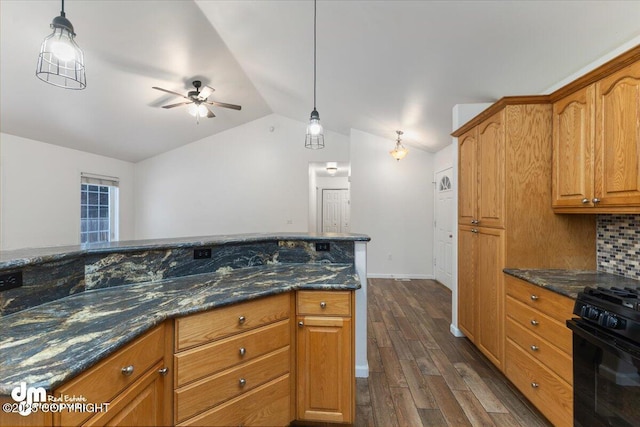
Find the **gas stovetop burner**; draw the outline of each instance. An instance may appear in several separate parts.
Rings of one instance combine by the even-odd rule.
[[[629,287],[621,288],[614,287],[608,288],[599,287],[595,289],[586,286],[584,293],[596,299],[602,300],[634,310],[640,311],[640,293],[638,288],[633,288]]]

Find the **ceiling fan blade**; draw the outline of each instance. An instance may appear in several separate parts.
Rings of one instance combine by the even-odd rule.
[[[214,105],[220,107],[228,108],[237,110],[241,110],[241,106],[232,104],[218,102],[216,101],[206,101],[207,104]]]
[[[215,117],[215,114],[207,107],[205,105],[205,108],[207,108],[207,118],[211,118]]]
[[[191,104],[194,102],[192,101],[188,102],[181,102],[179,103],[162,106],[162,108],[169,109],[169,108],[173,108],[175,107],[184,105]]]
[[[213,93],[215,89],[205,85],[200,92],[199,95],[202,99],[205,99]]]
[[[165,89],[158,87],[151,87],[154,89],[161,91],[177,96],[187,99],[189,99],[189,98],[181,94]]]

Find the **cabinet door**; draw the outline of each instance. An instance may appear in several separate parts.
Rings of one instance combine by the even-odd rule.
[[[477,127],[459,137],[459,142],[459,225],[472,225],[477,218],[477,169],[476,165],[477,161]]]
[[[478,318],[476,344],[483,352],[499,369],[503,370],[504,338],[504,295],[503,288],[504,248],[504,231],[500,230],[480,228],[477,234],[477,254],[476,285],[478,308]]]
[[[593,174],[594,162],[592,136],[594,113],[594,86],[592,85],[568,96],[553,104],[553,154],[552,185],[552,206],[557,207],[570,207],[593,206]]]
[[[297,401],[298,407],[297,412],[298,420],[331,422],[338,423],[353,423],[352,405],[354,389],[353,383],[354,376],[353,343],[351,318],[315,316],[298,316],[297,366],[298,380]]]
[[[107,412],[101,413],[88,420],[84,425],[89,426],[153,426],[166,425],[168,421],[164,420],[164,381],[166,377],[158,372],[164,366],[161,361],[143,375],[139,380],[128,388],[110,403]]]
[[[465,226],[459,228],[459,245],[458,252],[459,256],[458,281],[458,326],[467,337],[474,343],[476,339],[477,299],[475,275],[477,250],[476,252],[477,237],[476,232],[477,229]]]
[[[595,197],[599,199],[598,207],[619,206],[640,206],[640,62],[637,62],[603,79],[596,84],[596,142]]]
[[[485,227],[504,227],[504,212],[505,160],[505,149],[504,110],[502,110],[478,126],[478,142],[477,153],[478,159],[477,163],[478,167],[478,217],[479,225]]]

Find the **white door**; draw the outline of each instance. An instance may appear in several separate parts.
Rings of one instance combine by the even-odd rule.
[[[345,189],[322,189],[322,232],[329,232],[344,233],[349,232],[350,224],[349,195],[349,190]]]
[[[435,234],[434,263],[435,279],[451,289],[452,285],[453,261],[453,228],[454,224],[453,209],[452,168],[450,168],[436,173],[435,204]]]

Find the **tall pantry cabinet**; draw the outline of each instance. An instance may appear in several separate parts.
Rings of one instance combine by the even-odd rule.
[[[472,342],[500,369],[504,370],[504,299],[505,291],[502,269],[507,268],[564,268],[595,269],[595,217],[554,215],[551,205],[552,107],[545,96],[503,98],[454,133],[458,137],[459,155],[459,240],[458,287],[459,327]]]

